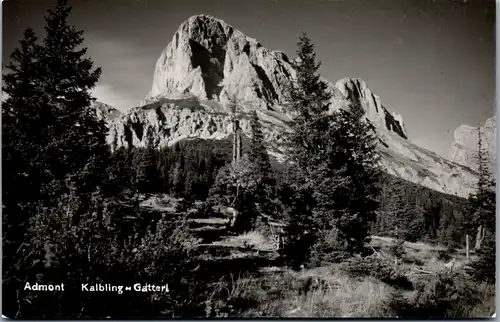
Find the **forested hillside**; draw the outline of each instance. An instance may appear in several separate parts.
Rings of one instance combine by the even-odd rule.
[[[465,233],[461,224],[467,220],[464,210],[467,200],[456,196],[444,194],[390,175],[384,174],[380,184],[382,192],[380,196],[381,208],[372,227],[372,233],[376,235],[394,237],[398,236],[409,241],[421,241],[440,244],[453,247],[463,247],[465,242]],[[184,140],[169,148],[154,149],[149,153],[154,153],[154,163],[150,164],[155,174],[151,182],[143,182],[147,190],[154,193],[167,193],[179,197],[187,197],[205,201],[219,171],[224,165],[231,163],[232,153],[232,137],[225,140],[210,140],[196,139]],[[133,148],[132,154],[134,171],[139,171],[144,165],[139,156],[148,153],[146,148]],[[284,183],[285,165],[274,161],[272,165],[274,175],[277,181],[277,188]],[[248,139],[243,139],[243,146],[244,154],[249,150]]]

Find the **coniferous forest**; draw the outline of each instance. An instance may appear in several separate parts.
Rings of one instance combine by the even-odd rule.
[[[96,66],[83,45],[85,33],[69,22],[72,11],[66,0],[57,0],[57,5],[47,11],[43,38],[27,28],[4,70],[2,113],[2,213],[3,315],[12,318],[110,318],[333,317],[459,317],[486,316],[494,312],[495,256],[495,182],[478,137],[479,180],[476,192],[466,199],[435,191],[382,172],[377,151],[377,138],[360,105],[353,104],[348,108],[329,113],[330,93],[320,75],[314,45],[306,33],[301,35],[297,43],[296,81],[290,84],[290,104],[288,108],[294,116],[287,125],[294,131],[283,133],[286,162],[279,162],[268,154],[258,113],[249,113],[252,136],[236,134],[224,140],[187,139],[170,146],[158,146],[151,133],[145,133],[145,147],[117,146],[106,141],[108,127],[97,116],[91,92],[105,71]],[[53,291],[36,291],[31,285],[65,286]],[[145,291],[135,290],[135,284],[169,287]],[[92,287],[110,287],[104,291],[86,291]],[[241,150],[235,158],[235,142],[239,142]],[[447,264],[462,261],[459,269]],[[469,239],[470,255],[464,248]],[[134,291],[118,288],[131,285]],[[277,238],[276,246],[266,247]]]

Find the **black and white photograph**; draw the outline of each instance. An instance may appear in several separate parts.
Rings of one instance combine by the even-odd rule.
[[[496,36],[496,1],[488,0],[4,0],[2,6],[2,264],[2,317],[10,319],[141,319],[398,318],[411,319],[496,317]]]

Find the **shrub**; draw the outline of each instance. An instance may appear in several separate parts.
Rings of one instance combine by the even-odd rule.
[[[478,314],[477,305],[482,306],[482,311],[488,311],[485,305],[494,294],[487,287],[486,292],[475,287],[460,275],[441,274],[428,283],[423,284],[419,286],[415,294],[410,298],[405,298],[398,292],[393,295],[390,305],[397,316],[405,318],[441,318],[464,317],[470,317]],[[483,312],[485,318],[488,313]]]
[[[438,251],[438,259],[444,261],[448,261],[452,259],[453,255],[457,254],[456,253],[456,250],[452,247],[448,247],[447,249]]]
[[[413,290],[413,283],[409,280],[400,267],[396,266],[389,260],[376,257],[372,255],[373,256],[361,257],[355,257],[347,261],[342,269],[351,277],[357,277],[372,276],[392,286],[408,290]]]
[[[339,237],[338,230],[334,228],[335,229],[320,231],[319,237],[317,241],[314,245],[311,250],[310,263],[308,264],[312,267],[318,267],[326,265],[330,263],[340,263],[345,261],[352,257],[352,254],[346,250],[347,246],[344,240]]]
[[[212,292],[205,302],[205,317],[210,318],[223,318],[241,316],[248,310],[257,307],[263,299],[260,296],[262,292],[262,288],[261,281],[251,276],[244,277],[240,276],[236,277],[231,274],[222,277],[218,282],[214,283]]]
[[[405,249],[404,248],[404,240],[400,239],[399,239],[394,242],[394,243],[390,248],[390,254],[398,259],[401,259],[406,253]]]

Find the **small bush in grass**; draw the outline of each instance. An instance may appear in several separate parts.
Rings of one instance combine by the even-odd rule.
[[[406,253],[404,246],[404,240],[400,239],[397,239],[390,248],[390,254],[398,259],[401,259]]]
[[[454,248],[450,247],[446,248],[448,249],[438,251],[438,259],[444,261],[450,261],[455,254],[456,254],[456,250]]]
[[[331,263],[340,263],[346,261],[354,255],[348,249],[346,241],[339,237],[339,231],[336,229],[332,229],[319,232],[319,238],[311,248],[311,252],[308,265],[311,267],[318,267],[330,264]]]
[[[219,280],[219,282],[215,284],[212,293],[205,303],[205,312],[207,318],[223,318],[240,316],[244,316],[246,312],[258,306],[263,300],[263,293],[262,280],[258,279],[254,276],[248,276],[244,277],[231,275],[225,276]]]
[[[343,266],[343,270],[351,277],[357,277],[372,276],[392,286],[408,290],[413,290],[413,283],[405,276],[401,268],[396,266],[390,260],[382,259],[372,255],[373,256],[361,257],[356,257],[351,259]]]

